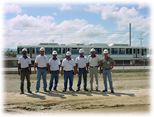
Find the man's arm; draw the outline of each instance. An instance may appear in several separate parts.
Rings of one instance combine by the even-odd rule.
[[[101,75],[102,71],[103,61],[101,61],[103,60],[99,61],[100,71],[99,69]]]
[[[78,64],[76,62],[74,69],[75,74],[79,73],[78,72]]]
[[[34,73],[36,73],[36,69],[38,65],[39,64],[35,62],[34,65]]]
[[[50,66],[48,62],[47,65],[46,63],[48,73],[52,72],[50,70]]]
[[[31,75],[31,64],[29,64],[29,72]]]
[[[116,62],[112,61],[110,66],[111,68],[112,70],[113,68],[115,63]]]
[[[64,74],[63,65],[61,68],[61,75],[63,75]]]
[[[18,64],[18,74],[20,75],[21,68],[21,64],[19,62]]]

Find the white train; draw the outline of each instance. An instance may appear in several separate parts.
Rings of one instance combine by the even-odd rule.
[[[72,55],[72,58],[75,59],[79,54],[78,52],[80,48],[83,48],[85,52],[85,56],[88,56],[91,48],[95,48],[96,52],[100,59],[102,58],[102,53],[104,49],[108,49],[110,55],[115,61],[116,65],[139,65],[143,64],[143,60],[144,61],[144,65],[150,62],[149,61],[150,50],[149,48],[141,47],[134,47],[130,46],[127,44],[111,44],[109,45],[101,43],[84,44],[71,44],[65,45],[67,44],[49,43],[41,43],[38,45],[23,45],[17,46],[17,58],[22,54],[21,50],[24,48],[27,48],[28,52],[28,54],[32,59],[33,63],[37,54],[38,56],[40,47],[44,47],[45,48],[45,52],[49,59],[50,56],[51,58],[51,54],[53,50],[56,50],[58,54],[58,57],[62,60],[65,56],[66,51],[71,51]]]

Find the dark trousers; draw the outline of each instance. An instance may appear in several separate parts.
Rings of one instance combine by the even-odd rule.
[[[79,68],[78,77],[78,82],[77,86],[79,90],[80,88],[80,86],[82,81],[82,77],[83,77],[84,85],[84,89],[88,88],[87,87],[87,73],[86,68]]]
[[[57,89],[58,80],[59,80],[59,71],[57,70],[57,71],[53,71],[51,72],[51,78],[50,77],[49,90],[51,90],[53,86],[53,82],[54,82],[54,89]],[[55,81],[55,82],[54,81]]]
[[[64,71],[64,90],[67,90],[67,84],[69,78],[69,90],[71,90],[73,85],[73,71]]]
[[[26,76],[27,84],[27,90],[30,91],[30,85],[31,87],[30,78],[30,74],[28,68],[26,69],[21,69],[20,80],[21,80],[20,89],[23,93],[24,89],[24,82]]]

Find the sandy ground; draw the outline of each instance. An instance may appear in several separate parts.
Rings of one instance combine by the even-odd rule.
[[[63,85],[63,79],[60,75],[60,78],[57,92],[45,93],[42,90],[42,81],[41,84],[41,90],[39,93],[35,93],[36,75],[37,74],[32,74],[31,77],[32,88],[33,94],[28,94],[26,91],[26,81],[25,84],[25,93],[24,95],[20,95],[19,85],[20,83],[19,76],[15,74],[5,74],[5,83],[4,100],[5,98],[4,105],[4,111],[7,113],[24,113],[43,112],[50,113],[50,112],[54,113],[61,112],[81,112],[81,113],[85,112],[110,113],[115,113],[113,112],[120,113],[137,112],[141,113],[146,112],[146,113],[150,112],[150,76],[148,72],[132,72],[130,73],[113,73],[113,82],[115,90],[115,94],[110,94],[110,92],[106,93],[102,93],[103,88],[103,84],[102,75],[99,75],[99,87],[100,91],[98,92],[95,91],[91,92],[85,92],[82,90],[79,92],[70,92],[62,93]],[[74,86],[73,86],[76,91],[77,87],[77,76],[75,76],[74,79]],[[89,87],[89,75],[88,77],[88,89]],[[50,76],[48,73],[48,84]]]

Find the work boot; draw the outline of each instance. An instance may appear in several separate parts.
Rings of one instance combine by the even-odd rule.
[[[103,90],[102,92],[107,92],[107,90]]]
[[[84,91],[88,91],[87,87],[86,89],[85,87]]]
[[[114,90],[110,90],[112,91],[110,92],[114,94]]]
[[[71,87],[69,90],[74,92],[74,91]]]
[[[65,89],[61,92],[66,92],[66,89]]]
[[[80,90],[80,88],[79,88],[75,91],[79,92]]]
[[[32,93],[32,91],[28,90],[28,93]]]
[[[20,94],[24,94],[24,91],[21,91]]]

